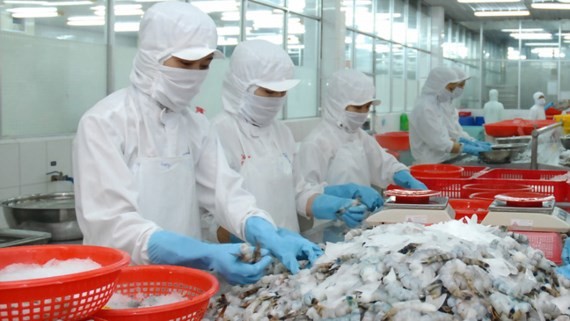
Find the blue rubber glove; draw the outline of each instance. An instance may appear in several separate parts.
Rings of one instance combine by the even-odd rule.
[[[313,201],[311,208],[314,217],[318,219],[333,220],[340,218],[345,222],[348,227],[353,228],[361,224],[365,216],[366,209],[367,209],[365,205],[357,205],[354,200],[325,194],[319,194]]]
[[[473,155],[478,156],[480,152],[484,152],[490,150],[490,147],[489,149],[481,147],[477,145],[471,144],[463,144],[462,152]]]
[[[299,236],[293,241],[293,237],[290,236],[286,238],[283,236],[284,232],[280,234],[276,228],[269,222],[261,217],[254,216],[247,219],[245,230],[247,241],[251,244],[260,244],[262,248],[268,249],[272,255],[279,259],[292,274],[298,273],[300,268],[296,257],[304,255],[310,259],[316,259],[317,254],[314,250],[319,247],[313,244],[309,241],[304,242],[300,240],[303,237]]]
[[[413,177],[409,171],[407,170],[402,170],[397,172],[396,172],[393,177],[394,182],[399,186],[410,189],[415,189],[428,190],[427,186],[420,181]]]
[[[546,110],[549,108],[554,106],[554,103],[552,102],[550,102],[546,104],[544,108]]]
[[[559,274],[563,275],[565,278],[570,280],[570,265],[565,265],[563,266],[562,266],[555,268],[555,271]]]
[[[491,146],[492,146],[490,143],[482,141],[472,140],[461,137],[460,139],[459,137],[459,142],[464,145],[464,149],[465,151],[465,146],[471,146],[474,148],[482,149],[481,150],[480,152],[490,151],[492,149]],[[468,154],[470,152],[464,151]],[[467,148],[470,149],[470,147]]]
[[[271,263],[272,259],[268,251],[262,249],[261,253],[262,259],[256,263],[252,264],[239,261],[238,257],[240,253],[240,244],[212,244],[203,242],[189,237],[166,231],[157,231],[151,235],[148,244],[148,252],[150,260],[153,264],[158,264],[177,265],[195,268],[205,270],[215,271],[231,284],[242,284],[255,283],[264,275],[266,267]]]
[[[367,207],[369,211],[373,212],[374,211],[383,205],[383,200],[380,194],[374,189],[368,186],[359,185],[354,183],[350,183],[346,184],[325,186],[324,190],[324,194],[330,195],[342,198],[349,199],[358,199]]]
[[[289,244],[290,243],[297,249],[296,258],[302,260],[309,260],[308,269],[312,266],[319,256],[321,256],[323,253],[322,249],[316,244],[302,237],[297,233],[283,228],[279,228],[278,233],[283,239],[285,243]]]
[[[563,250],[562,248],[562,252],[561,257],[564,265],[570,265],[570,237],[567,237],[565,240]]]
[[[492,144],[488,143],[490,142],[480,141],[475,141],[476,144],[480,147],[484,149],[486,150],[484,151],[488,151],[492,149]]]

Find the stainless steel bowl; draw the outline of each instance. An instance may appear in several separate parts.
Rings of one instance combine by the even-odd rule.
[[[6,220],[10,228],[48,232],[52,234],[52,240],[56,241],[77,240],[83,237],[77,222],[75,210],[74,193],[51,193],[49,194],[37,194],[13,198],[1,202]]]
[[[479,153],[479,159],[484,162],[490,164],[501,164],[510,162],[511,152],[510,150],[490,150],[492,151],[483,152]]]
[[[570,135],[566,135],[566,136],[561,137],[561,140],[560,138],[561,143],[565,149],[570,149]]]
[[[502,144],[492,145],[492,150],[506,150],[510,152],[510,156],[511,158],[515,158],[516,157],[522,153],[527,149],[529,145],[525,143],[513,143],[509,144]]]
[[[516,136],[512,137],[501,137],[495,138],[496,143],[499,144],[529,144],[531,141],[532,136]]]

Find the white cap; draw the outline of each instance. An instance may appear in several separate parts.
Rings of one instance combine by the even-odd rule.
[[[293,88],[299,84],[300,83],[300,79],[283,79],[285,80],[273,81],[259,81],[254,84],[256,85],[263,88],[264,88],[277,92],[284,92],[289,90]]]
[[[173,53],[172,56],[182,59],[191,61],[195,61],[203,58],[213,53],[215,58],[224,58],[224,55],[218,50],[214,48],[204,47],[195,47],[193,48],[187,48]]]

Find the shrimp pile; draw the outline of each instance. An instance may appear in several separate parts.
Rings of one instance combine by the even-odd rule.
[[[480,225],[473,220],[466,223],[453,221],[427,226],[410,223],[383,225],[370,229],[351,230],[345,237],[344,242],[326,244],[325,251],[313,267],[305,269],[295,275],[290,275],[281,264],[274,264],[271,272],[255,284],[244,286],[236,286],[212,299],[205,320],[337,320],[355,321],[414,320],[420,321],[485,320],[570,320],[570,280],[556,274],[554,263],[546,259],[541,251],[528,246],[528,241],[524,235],[512,233],[500,228]]]

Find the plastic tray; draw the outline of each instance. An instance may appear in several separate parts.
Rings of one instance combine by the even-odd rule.
[[[488,213],[488,208],[492,201],[493,200],[467,199],[450,199],[449,202],[450,206],[455,210],[455,219],[460,220],[466,217],[470,218],[475,214],[477,214],[478,222],[482,221]]]
[[[444,164],[420,164],[410,166],[410,170],[411,174],[415,177],[430,177],[453,178],[461,178],[464,168],[456,165]]]
[[[513,232],[525,235],[528,237],[529,243],[530,246],[543,252],[546,258],[558,265],[562,263],[561,255],[562,249],[562,240],[560,234],[555,232],[545,232],[523,231],[513,231]]]
[[[92,315],[102,307],[108,301],[112,294],[122,268],[129,264],[130,259],[126,252],[110,248],[96,246],[76,245],[36,245],[0,249],[0,269],[15,263],[32,264],[44,264],[52,259],[66,260],[76,258],[84,259],[89,258],[100,264],[101,268],[82,272],[51,277],[14,281],[0,282],[0,320],[5,321],[55,320],[68,321],[81,320]]]
[[[377,142],[384,148],[394,151],[405,151],[410,149],[409,133],[405,131],[400,131],[398,132],[390,132],[379,134],[374,135]]]
[[[219,283],[215,277],[204,271],[178,266],[146,265],[148,266],[133,266],[124,268],[117,281],[116,291],[124,295],[135,295],[139,294],[152,295],[163,295],[176,291],[188,299],[183,301],[159,306],[139,308],[119,309],[102,309],[95,315],[109,321],[201,321],[208,307],[210,299],[219,290]]]
[[[554,195],[556,201],[559,202],[570,200],[570,190],[568,180],[563,177],[563,175],[567,175],[569,171],[559,170],[535,170],[507,169],[498,168],[496,169],[492,169],[482,174],[475,178],[476,183],[505,184],[522,184],[531,186],[533,192]]]
[[[418,179],[424,183],[429,189],[442,192],[441,195],[451,198],[467,198],[462,196],[462,189],[464,185],[470,184],[475,182],[475,178],[488,170],[488,167],[482,166],[462,166],[464,170],[459,178],[430,177],[418,177]]]

